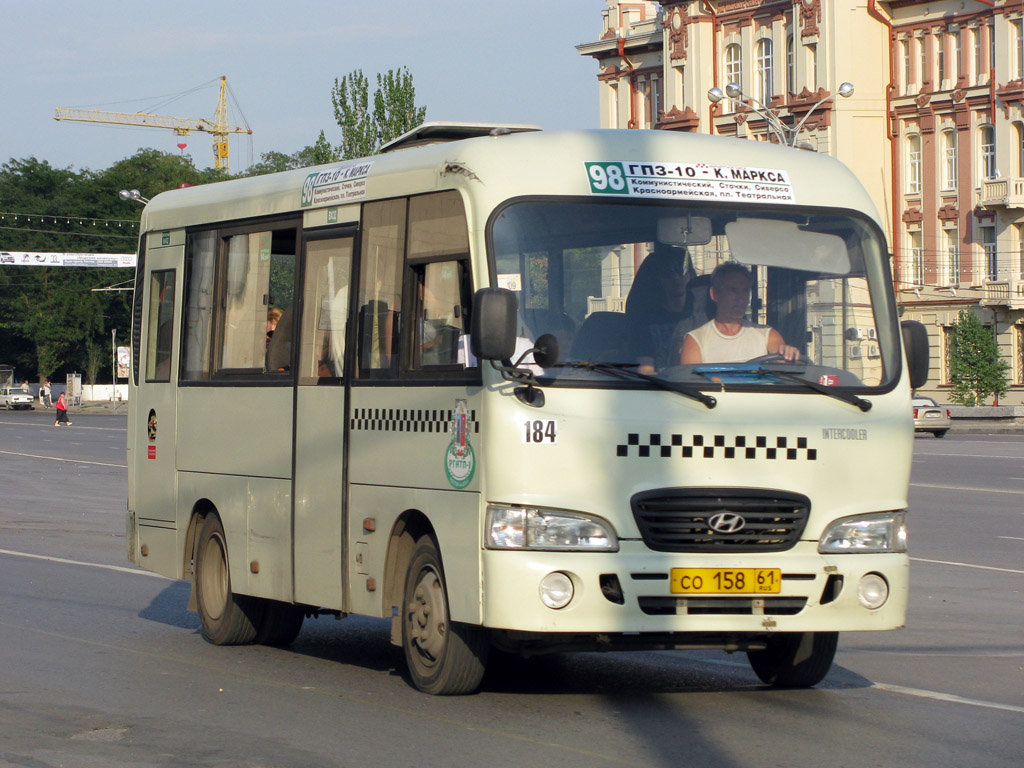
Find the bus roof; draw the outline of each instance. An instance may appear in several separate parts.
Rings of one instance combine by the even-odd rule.
[[[503,200],[523,196],[624,196],[622,190],[598,189],[590,173],[592,165],[617,165],[644,173],[670,171],[668,181],[658,181],[656,174],[632,190],[632,197],[702,202],[723,201],[720,188],[741,187],[746,191],[739,201],[842,208],[861,211],[881,223],[870,197],[848,168],[827,155],[757,141],[665,131],[604,129],[563,132],[519,131],[427,144],[356,160],[173,190],[158,195],[145,207],[141,231],[164,230],[200,224],[288,213],[445,189],[470,189],[481,211],[499,205]],[[786,200],[766,194],[784,178],[789,195]],[[692,176],[684,190],[684,172]]]

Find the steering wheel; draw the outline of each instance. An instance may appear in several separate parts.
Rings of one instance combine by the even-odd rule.
[[[796,360],[787,360],[782,354],[775,353],[758,356],[747,361],[749,363],[775,363],[780,362],[786,364],[799,364],[812,365],[813,361],[802,352]]]

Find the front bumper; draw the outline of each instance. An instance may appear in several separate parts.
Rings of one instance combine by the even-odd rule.
[[[818,555],[816,542],[802,542],[787,552],[725,555],[656,553],[637,541],[623,541],[618,553],[483,551],[483,623],[486,627],[532,633],[600,634],[605,633],[707,633],[724,637],[750,633],[884,630],[897,628],[905,624],[909,565],[907,554],[874,554]],[[782,574],[781,592],[771,595],[680,595],[671,593],[669,574],[676,567],[731,568],[781,568]],[[539,598],[540,579],[552,571],[562,571],[571,577],[576,592],[570,604],[559,610],[548,609]],[[864,609],[857,597],[857,583],[868,573],[882,574],[889,586],[889,599],[879,609]],[[609,587],[617,583],[622,602]]]

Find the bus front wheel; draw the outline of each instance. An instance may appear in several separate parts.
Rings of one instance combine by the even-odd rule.
[[[486,631],[481,628],[451,621],[444,574],[436,544],[428,535],[417,541],[412,553],[405,579],[402,628],[403,648],[412,682],[420,691],[437,695],[454,695],[471,693],[478,687],[484,673],[489,645]]]
[[[208,514],[201,529],[197,548],[195,581],[198,610],[200,616],[202,633],[206,640],[216,645],[232,645],[253,643],[262,619],[262,604],[258,599],[232,593],[228,563],[228,551],[223,526],[217,514]]]
[[[774,687],[788,688],[812,687],[824,679],[832,665],[838,642],[838,632],[809,632],[805,633],[784,633],[770,638],[766,649],[747,652],[749,661],[754,671],[763,682]]]

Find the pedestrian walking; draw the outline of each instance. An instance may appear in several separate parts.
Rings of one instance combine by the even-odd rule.
[[[73,423],[68,420],[67,411],[67,406],[64,392],[61,392],[55,405],[56,413],[56,418],[54,426],[62,425],[65,426],[69,426]]]
[[[49,408],[53,405],[51,397],[51,383],[47,378],[39,391],[39,399],[42,407]]]

